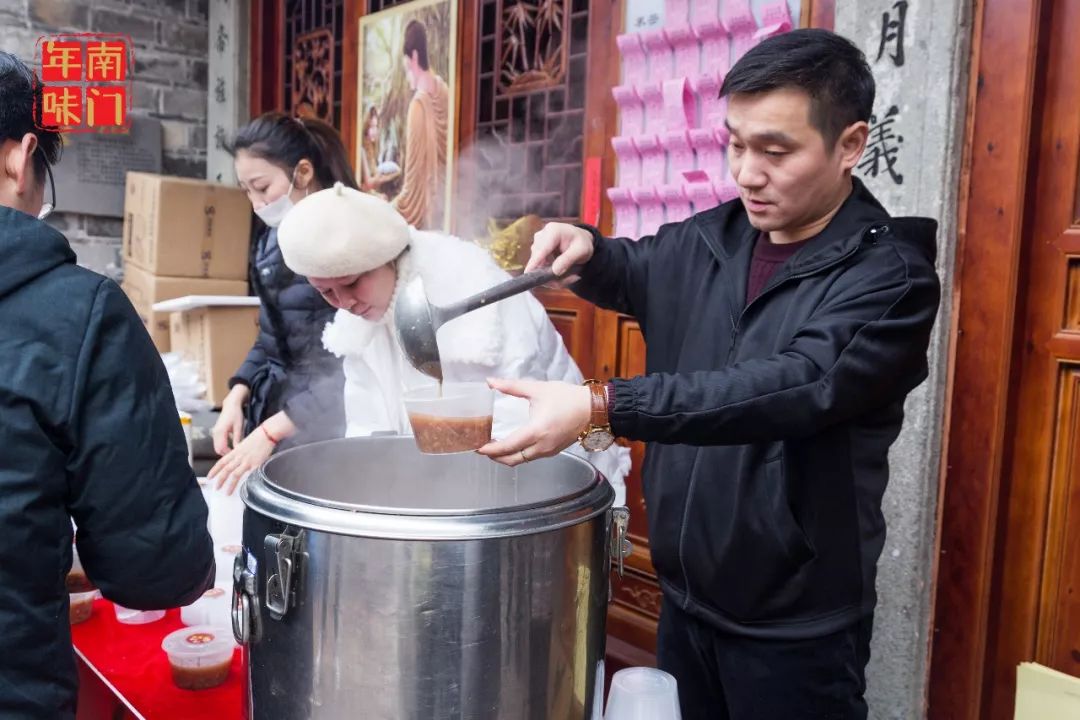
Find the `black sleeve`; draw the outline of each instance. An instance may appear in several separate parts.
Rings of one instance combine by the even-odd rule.
[[[569,288],[577,295],[600,307],[643,319],[650,261],[661,245],[679,225],[670,224],[662,227],[656,235],[648,236],[636,241],[625,238],[606,238],[596,228],[585,225],[578,226],[592,233],[594,241],[594,254],[584,268],[580,280]]]
[[[160,609],[185,605],[197,599],[214,581],[214,560],[212,542],[207,529],[207,508],[187,460],[187,448],[168,378],[160,357],[130,304],[116,284],[105,280],[98,289],[78,361],[68,427],[71,450],[67,463],[69,511],[77,526],[77,548],[88,575],[109,599],[134,609]]]
[[[637,440],[698,445],[742,444],[805,437],[903,397],[927,377],[927,348],[941,292],[935,271],[930,263],[909,264],[892,248],[889,256],[858,272],[798,331],[784,351],[770,357],[741,362],[719,370],[679,374],[656,374],[615,381],[615,400],[611,414],[613,429],[620,436]]]
[[[257,371],[268,362],[269,355],[264,344],[274,338],[274,329],[265,307],[261,307],[259,314],[259,331],[255,342],[240,367],[228,382],[230,389],[239,383],[250,387]]]

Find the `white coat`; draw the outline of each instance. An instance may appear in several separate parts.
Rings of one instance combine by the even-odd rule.
[[[583,378],[542,305],[528,292],[461,316],[443,326],[437,334],[444,378],[448,382],[483,381],[490,377],[513,379],[554,380],[580,384]],[[405,391],[436,382],[410,366],[394,336],[391,309],[379,321],[370,321],[340,309],[322,334],[325,348],[344,360],[346,437],[360,437],[379,432],[412,433],[402,398]],[[450,236],[411,229],[410,247],[398,262],[398,288],[419,272],[430,302],[445,305],[506,281],[509,277],[481,247]],[[625,503],[625,477],[630,468],[629,450],[616,446],[600,453],[589,453],[576,444],[569,450],[591,462],[607,477],[616,491],[616,506]],[[528,401],[500,394],[496,396],[492,433],[495,438],[503,438],[527,422],[529,410]]]

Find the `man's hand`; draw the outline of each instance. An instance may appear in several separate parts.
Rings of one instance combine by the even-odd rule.
[[[526,265],[525,273],[550,266],[557,276],[561,278],[572,266],[586,264],[592,257],[594,250],[594,243],[592,234],[585,230],[565,223],[548,223],[534,237],[530,259]],[[555,286],[566,287],[579,280],[577,275],[561,279]]]
[[[589,423],[591,416],[591,394],[587,387],[561,382],[546,382],[523,380],[489,380],[490,387],[505,394],[530,400],[530,418],[528,423],[503,440],[493,441],[476,451],[504,465],[512,467],[537,458],[552,456],[574,443]]]

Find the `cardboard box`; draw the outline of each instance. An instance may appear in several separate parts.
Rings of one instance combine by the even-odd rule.
[[[203,307],[170,314],[170,332],[173,351],[199,364],[201,378],[207,387],[207,399],[216,407],[220,406],[228,392],[228,380],[234,375],[255,342],[258,330],[258,307]]]
[[[151,336],[157,349],[162,353],[170,351],[170,330],[168,313],[156,312],[152,308],[156,302],[192,295],[227,295],[246,296],[248,292],[247,281],[199,279],[178,277],[156,276],[132,264],[126,264],[122,288],[132,303]]]
[[[251,205],[241,189],[199,180],[135,172],[128,172],[126,178],[124,207],[123,252],[125,260],[159,276],[244,280],[247,276],[251,223]]]

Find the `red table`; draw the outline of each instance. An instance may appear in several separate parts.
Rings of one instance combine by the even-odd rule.
[[[230,720],[243,718],[242,703],[245,673],[240,651],[235,653],[229,677],[226,683],[216,688],[198,691],[181,690],[173,684],[168,659],[161,647],[162,639],[171,632],[182,627],[179,610],[169,610],[161,620],[143,625],[126,625],[118,622],[111,601],[97,599],[90,619],[71,628],[72,640],[80,665],[80,676],[83,686],[80,690],[80,716],[94,716],[84,712],[83,694],[94,692],[86,681],[100,680],[133,716],[145,720]]]

